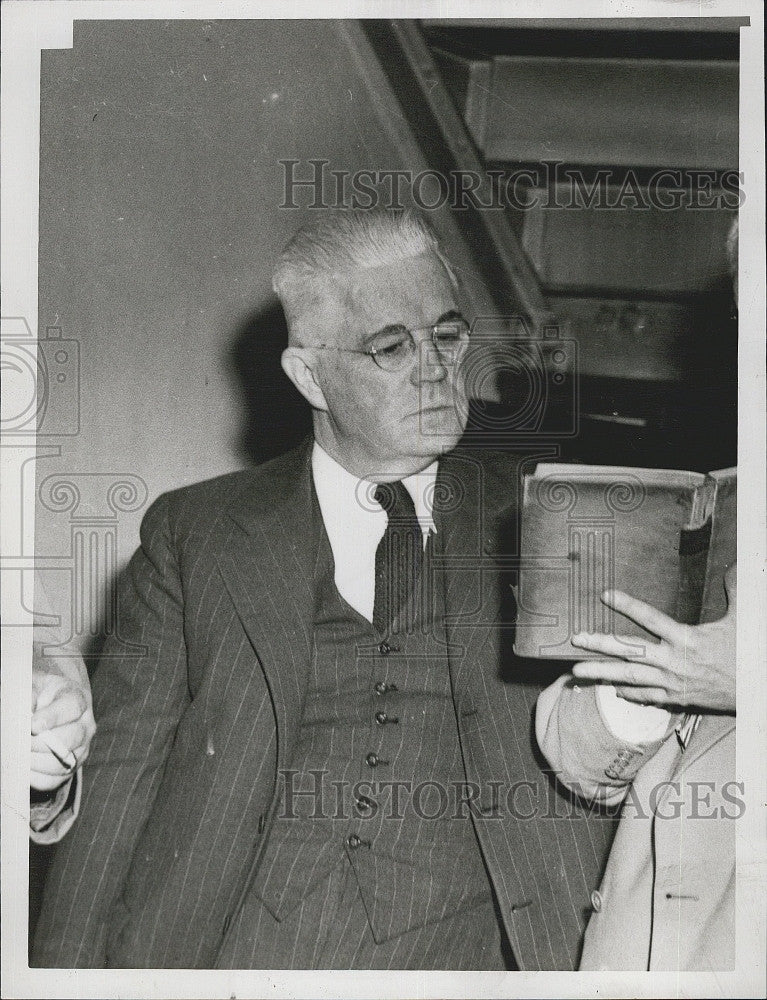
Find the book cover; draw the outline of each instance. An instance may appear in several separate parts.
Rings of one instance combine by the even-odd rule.
[[[732,469],[705,475],[688,471],[602,466],[540,464],[524,481],[521,529],[521,554],[515,653],[525,657],[584,659],[584,652],[570,644],[570,636],[578,631],[600,632],[656,641],[644,629],[604,605],[600,596],[605,589],[620,589],[689,624],[721,617],[726,609],[723,581],[724,569],[735,560],[736,471]]]

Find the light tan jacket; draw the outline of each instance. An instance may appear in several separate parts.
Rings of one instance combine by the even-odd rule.
[[[724,715],[704,715],[684,750],[675,730],[662,741],[644,745],[625,742],[612,735],[600,713],[593,685],[577,684],[567,675],[546,689],[538,699],[536,728],[539,745],[560,779],[583,797],[613,804],[623,803],[622,816],[600,888],[592,894],[592,913],[586,933],[580,969],[598,970],[704,971],[734,969],[735,821],[743,812],[742,785],[735,781],[735,717]]]

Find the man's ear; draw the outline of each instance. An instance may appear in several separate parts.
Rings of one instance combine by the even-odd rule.
[[[287,376],[313,408],[318,410],[327,411],[328,407],[324,394],[315,375],[314,367],[315,361],[310,348],[288,347],[283,352],[281,358],[282,368]]]

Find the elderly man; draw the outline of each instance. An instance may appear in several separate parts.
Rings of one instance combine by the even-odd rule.
[[[411,213],[348,212],[298,232],[283,252],[274,281],[291,330],[283,368],[313,408],[313,441],[266,465],[167,494],[148,511],[121,595],[123,632],[146,650],[140,658],[107,654],[94,679],[94,705],[99,728],[83,778],[81,815],[56,856],[37,933],[34,963],[57,966],[239,968],[570,969],[577,963],[585,913],[612,835],[612,821],[582,813],[575,803],[554,798],[531,741],[531,714],[540,689],[511,654],[513,610],[508,568],[515,553],[518,462],[506,455],[455,450],[468,412],[459,367],[469,339],[453,273],[429,227]]]

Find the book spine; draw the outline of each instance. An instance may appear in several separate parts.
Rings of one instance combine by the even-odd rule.
[[[681,530],[679,544],[679,576],[675,619],[684,624],[696,624],[700,621],[712,528],[712,520],[709,516],[704,524],[695,528],[685,528]]]

